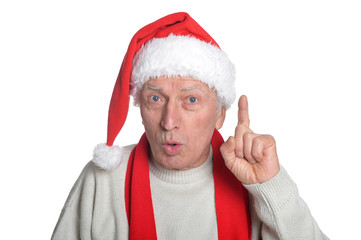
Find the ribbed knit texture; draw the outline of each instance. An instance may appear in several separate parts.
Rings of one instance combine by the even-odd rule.
[[[258,216],[263,221],[262,239],[287,239],[303,240],[307,239],[318,240],[328,239],[321,231],[312,216],[305,202],[299,196],[298,190],[296,185],[289,176],[282,166],[280,172],[274,177],[265,183],[248,185],[245,186],[252,196],[252,202],[254,206],[250,206],[255,209]]]
[[[164,182],[176,184],[186,184],[195,183],[206,178],[213,178],[212,173],[212,153],[211,151],[207,160],[199,167],[188,170],[181,171],[177,170],[170,170],[165,168],[161,166],[155,161],[151,161],[149,166],[151,174],[155,177]]]
[[[209,154],[208,160],[198,167],[190,170],[181,171],[165,169],[156,162],[150,162],[150,180],[155,219],[157,227],[157,235],[159,240],[174,239],[217,239],[217,222],[215,205],[214,184],[212,170],[212,153]]]

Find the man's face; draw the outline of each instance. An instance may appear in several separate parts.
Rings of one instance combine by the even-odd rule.
[[[176,77],[172,78],[160,77],[159,78],[151,79],[144,84],[141,94],[140,109],[143,122],[151,150],[151,158],[156,161],[165,168],[183,170],[190,169],[201,165],[207,159],[210,149],[210,142],[214,129],[218,129],[222,126],[225,116],[225,109],[218,106],[218,100],[215,92],[210,89],[206,84],[189,77]]]

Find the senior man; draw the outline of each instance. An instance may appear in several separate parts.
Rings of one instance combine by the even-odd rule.
[[[235,135],[224,142],[218,130],[222,127],[227,110],[235,99],[234,81],[235,77],[233,65],[212,38],[187,13],[176,13],[157,20],[138,31],[131,41],[114,88],[109,110],[107,143],[98,145],[94,152],[94,159],[87,164],[70,193],[53,234],[52,239],[250,239],[326,239],[301,198],[294,183],[279,164],[275,141],[272,136],[253,133],[249,127],[248,104],[246,96],[241,96],[238,102],[238,123],[235,129]],[[139,107],[145,131],[138,144],[120,148],[112,145],[127,117],[130,93]]]

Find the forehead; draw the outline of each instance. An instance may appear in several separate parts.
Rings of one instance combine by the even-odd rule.
[[[178,76],[174,77],[162,77],[152,78],[147,81],[144,85],[143,90],[148,90],[146,89],[162,91],[171,90],[183,91],[198,90],[205,92],[205,93],[210,91],[210,88],[206,84],[191,77],[183,77]]]

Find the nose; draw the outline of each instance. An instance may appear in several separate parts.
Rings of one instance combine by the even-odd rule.
[[[179,128],[181,123],[181,111],[180,106],[177,106],[177,104],[173,102],[169,101],[166,105],[163,111],[162,116],[161,127],[166,130],[169,131]]]

